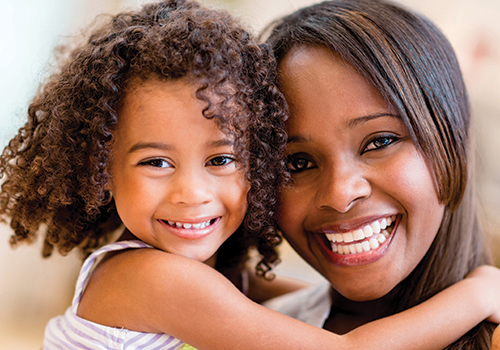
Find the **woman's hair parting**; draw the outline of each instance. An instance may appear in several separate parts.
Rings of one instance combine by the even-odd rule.
[[[283,129],[287,111],[285,101],[275,84],[276,76],[274,59],[265,45],[261,45],[225,11],[209,9],[189,0],[171,0],[147,4],[137,11],[125,12],[112,17],[107,23],[92,32],[88,40],[62,57],[58,69],[43,83],[28,109],[28,120],[6,147],[0,159],[0,174],[3,178],[0,200],[0,213],[5,221],[8,217],[14,232],[10,244],[33,241],[40,231],[44,233],[43,255],[48,257],[56,246],[63,255],[76,247],[86,254],[109,241],[111,233],[121,225],[109,191],[111,151],[114,130],[119,122],[120,103],[131,81],[153,79],[164,81],[186,78],[198,87],[196,96],[207,104],[203,116],[215,120],[222,131],[234,136],[236,152],[245,166],[245,175],[251,186],[248,196],[248,211],[241,227],[221,248],[218,265],[241,264],[245,258],[249,246],[256,246],[264,258],[258,268],[263,275],[278,260],[274,248],[279,241],[273,213],[279,186],[287,178],[282,155],[287,140]]]
[[[471,115],[467,93],[454,51],[448,41],[434,24],[425,18],[390,2],[374,0],[334,0],[320,3],[300,10],[276,21],[265,31],[269,35],[267,42],[279,63],[292,48],[299,46],[320,46],[328,49],[335,55],[349,63],[377,88],[385,99],[394,107],[405,124],[416,147],[426,158],[435,176],[438,196],[446,208],[440,229],[429,251],[411,275],[391,293],[397,293],[399,302],[388,314],[406,309],[425,300],[452,284],[464,278],[466,274],[479,265],[489,262],[489,254],[485,248],[474,199],[473,166],[470,135]],[[491,324],[482,323],[454,344],[449,349],[470,349],[489,348],[489,339],[493,329]]]

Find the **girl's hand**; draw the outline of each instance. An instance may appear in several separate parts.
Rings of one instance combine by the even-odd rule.
[[[492,343],[491,350],[500,350],[500,326],[497,326],[497,327],[494,332],[492,338]]]
[[[481,266],[472,271],[465,279],[471,279],[481,286],[480,290],[483,296],[480,300],[483,300],[485,304],[491,311],[490,316],[485,320],[495,323],[500,323],[500,269],[493,266]],[[500,331],[497,327],[497,345],[496,349],[500,350]]]

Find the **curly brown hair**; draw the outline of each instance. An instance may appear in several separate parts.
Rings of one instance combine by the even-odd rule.
[[[245,260],[249,247],[256,246],[263,258],[256,270],[264,275],[278,259],[274,249],[280,240],[274,218],[274,208],[279,187],[287,177],[282,156],[286,141],[284,126],[287,111],[285,101],[275,84],[276,76],[274,60],[265,46],[261,45],[225,11],[208,9],[188,0],[170,0],[147,4],[137,11],[121,13],[111,18],[109,22],[92,32],[88,41],[70,51],[61,61],[59,67],[40,88],[28,110],[28,120],[4,150],[0,160],[0,176],[4,177],[0,195],[0,214],[5,222],[9,217],[14,233],[11,238],[12,246],[21,241],[32,242],[40,232],[44,233],[43,257],[51,256],[55,246],[63,255],[77,247],[85,256],[108,241],[111,235],[121,224],[108,189],[111,176],[108,171],[114,132],[119,121],[118,109],[130,79],[152,79],[169,80],[187,78],[198,84],[197,97],[208,103],[203,116],[216,119],[221,130],[236,136],[236,150],[247,167],[245,175],[251,186],[248,196],[248,210],[241,228],[220,248],[217,267],[239,266]]]

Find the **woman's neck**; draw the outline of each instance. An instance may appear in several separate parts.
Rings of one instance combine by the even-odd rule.
[[[376,300],[360,302],[353,301],[345,298],[332,288],[332,306],[328,317],[324,324],[323,328],[338,334],[344,334],[360,326],[370,322],[389,315],[396,299],[396,291],[394,290],[381,298]]]

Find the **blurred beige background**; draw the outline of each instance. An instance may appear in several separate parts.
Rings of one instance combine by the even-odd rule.
[[[475,116],[480,170],[479,177],[485,226],[494,247],[500,246],[500,160],[497,154],[500,149],[500,26],[497,21],[500,16],[500,0],[400,0],[398,1],[426,15],[440,26],[457,51],[469,89]],[[59,43],[89,24],[98,13],[114,13],[124,8],[138,6],[144,0],[0,0],[0,11],[3,15],[0,25],[0,141],[2,149],[23,121],[29,100],[33,97],[39,82],[47,72],[52,50]],[[41,259],[39,245],[11,249],[8,243],[10,233],[8,227],[0,226],[0,349],[15,350],[41,349],[44,327],[48,319],[63,312],[69,306],[80,262],[76,256],[61,257],[56,255],[49,259]],[[318,1],[307,0],[201,0],[206,4],[227,9],[257,32],[271,20],[301,7]],[[278,272],[285,275],[299,276],[308,281],[315,282],[322,279],[286,246],[283,249],[283,264],[278,268]],[[497,266],[500,262],[497,254]]]

